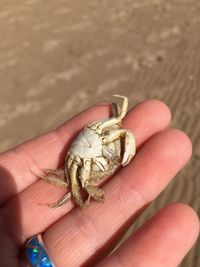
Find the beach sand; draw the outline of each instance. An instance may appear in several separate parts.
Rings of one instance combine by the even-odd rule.
[[[92,104],[111,97],[115,93],[129,96],[130,107],[145,99],[156,98],[164,101],[172,110],[172,126],[184,130],[192,140],[194,148],[193,156],[189,164],[178,174],[176,178],[151,206],[146,211],[137,222],[134,227],[138,227],[150,216],[167,203],[172,202],[184,202],[192,206],[200,214],[200,184],[199,180],[200,162],[200,144],[199,140],[200,126],[200,0],[173,0],[169,1],[153,0],[97,0],[73,1],[65,0],[49,1],[35,0],[13,1],[1,0],[0,5],[0,79],[1,83],[0,96],[0,151],[6,150],[28,139],[36,136],[54,128],[71,117]],[[200,267],[200,240],[182,263],[181,267]]]

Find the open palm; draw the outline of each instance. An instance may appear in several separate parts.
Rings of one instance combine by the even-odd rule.
[[[88,109],[72,119],[54,131],[27,142],[11,150],[0,155],[0,202],[1,206],[0,215],[0,261],[2,266],[7,267],[26,266],[26,262],[20,257],[20,253],[26,240],[33,235],[43,232],[43,241],[56,267],[75,266],[88,266],[145,267],[176,267],[194,243],[199,231],[199,221],[197,216],[191,208],[183,204],[171,204],[164,208],[148,221],[115,252],[106,257],[122,235],[150,202],[154,200],[189,159],[191,155],[191,144],[187,136],[179,130],[167,128],[170,121],[170,111],[162,102],[155,100],[148,100],[138,105],[129,112],[123,122],[123,127],[131,130],[135,135],[137,147],[137,153],[130,164],[122,169],[104,184],[106,200],[104,204],[92,201],[89,207],[85,209],[77,208],[72,200],[65,205],[56,209],[52,209],[42,204],[54,202],[67,192],[63,189],[57,189],[41,180],[38,180],[34,173],[41,174],[41,170],[45,168],[56,168],[62,165],[68,147],[73,139],[82,127],[90,122],[110,116],[110,106],[106,104],[97,105]]]

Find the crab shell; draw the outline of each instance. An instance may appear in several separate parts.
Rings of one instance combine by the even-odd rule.
[[[71,145],[69,150],[75,157],[78,162],[81,160],[91,160],[92,164],[90,176],[94,177],[99,177],[99,180],[103,176],[105,171],[108,172],[110,171],[112,173],[117,167],[120,163],[121,151],[121,140],[118,139],[111,142],[106,145],[102,144],[102,136],[98,134],[93,130],[87,127],[85,127],[77,137]]]

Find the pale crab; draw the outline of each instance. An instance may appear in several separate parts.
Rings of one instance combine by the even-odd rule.
[[[131,161],[135,153],[135,138],[131,131],[126,129],[121,129],[121,123],[127,112],[128,106],[128,101],[127,97],[119,95],[113,95],[116,97],[122,98],[123,102],[120,114],[118,111],[117,104],[113,102],[113,113],[112,117],[93,122],[84,127],[72,143],[67,153],[64,166],[64,170],[60,170],[44,169],[45,176],[41,178],[52,184],[61,187],[70,187],[70,191],[54,204],[50,204],[51,207],[59,207],[61,206],[72,197],[73,197],[78,206],[82,207],[89,204],[90,198],[100,202],[104,201],[104,191],[97,186],[97,181],[113,173],[120,165],[125,166]],[[81,192],[83,188],[88,193],[88,199],[84,202]]]

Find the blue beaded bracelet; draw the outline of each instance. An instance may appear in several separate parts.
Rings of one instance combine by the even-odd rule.
[[[52,262],[45,248],[44,247],[42,240],[41,235],[37,235],[30,238],[26,244],[25,249],[26,254],[28,261],[32,267],[55,267],[55,266]]]

